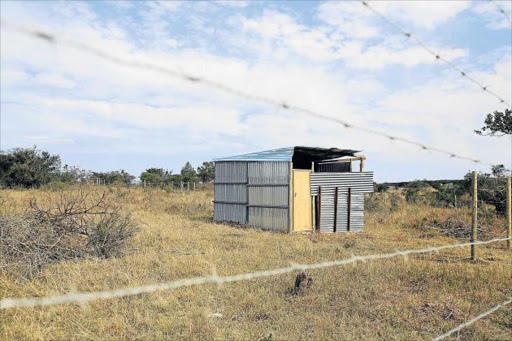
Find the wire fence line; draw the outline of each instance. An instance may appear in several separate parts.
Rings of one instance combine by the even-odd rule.
[[[211,283],[216,284],[228,283],[249,280],[257,278],[274,276],[289,273],[296,271],[302,271],[339,266],[372,260],[383,259],[435,252],[448,249],[459,248],[474,245],[482,245],[509,240],[509,238],[500,238],[484,241],[472,242],[417,249],[398,251],[392,253],[357,256],[345,259],[311,264],[294,264],[288,267],[227,276],[216,276],[218,275],[190,278],[157,284],[106,291],[82,293],[71,293],[62,295],[42,297],[20,298],[4,298],[0,300],[0,310],[18,307],[18,308],[25,307],[48,306],[76,302],[81,303],[93,300],[130,296],[139,294],[165,290],[170,290],[182,287],[194,286]]]
[[[476,85],[484,91],[497,98],[499,102],[505,104],[509,107],[511,107],[511,104],[503,99],[500,95],[489,89],[489,86],[485,85],[471,76],[461,68],[457,66],[449,60],[445,58],[438,52],[431,48],[426,44],[417,36],[405,30],[397,24],[380,12],[374,8],[370,6],[368,1],[359,0],[364,6],[385,21],[389,25],[400,31],[403,35],[416,41],[422,48],[435,57],[435,59],[443,62],[459,73],[463,77],[467,79]]]
[[[466,327],[487,316],[505,306],[511,303],[512,303],[512,298],[508,298],[507,300],[495,306],[491,309],[463,323],[458,326],[439,336],[431,340],[434,341],[439,341],[444,339],[461,330]]]
[[[508,14],[499,4],[496,0],[488,0],[493,3],[497,8],[506,18],[509,22],[510,23],[512,24],[512,20],[510,16]]]
[[[474,163],[489,167],[491,167],[495,164],[484,162],[476,158],[463,155],[447,150],[426,145],[420,142],[406,138],[392,135],[382,131],[355,125],[342,119],[334,117],[309,109],[270,98],[249,93],[235,88],[220,82],[190,74],[177,69],[172,69],[161,65],[118,57],[100,49],[78,41],[64,38],[49,32],[40,30],[36,30],[23,26],[12,24],[4,19],[0,19],[0,26],[8,27],[14,32],[36,39],[40,39],[49,43],[68,47],[88,53],[119,65],[161,73],[175,78],[194,83],[200,83],[217,89],[235,96],[264,104],[275,106],[279,108],[304,114],[322,120],[338,124],[347,129],[351,129],[386,138],[392,141],[396,141],[418,147],[421,150],[427,150],[446,155],[452,158],[470,161]]]

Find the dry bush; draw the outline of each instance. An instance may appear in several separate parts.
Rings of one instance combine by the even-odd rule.
[[[409,214],[407,219],[402,223],[402,227],[418,229],[424,233],[423,237],[434,237],[438,235],[466,240],[470,240],[472,221],[471,210],[467,209],[451,209],[417,208],[413,214]],[[504,226],[505,224],[504,220],[493,212],[490,208],[484,206],[479,210],[478,223],[478,238],[483,240],[495,238],[503,234],[505,230]]]
[[[91,187],[87,188],[81,187],[74,190],[68,190],[57,193],[44,192],[44,200],[32,198],[25,212],[14,214],[0,214],[0,247],[2,251],[0,258],[0,266],[13,274],[20,275],[24,278],[31,278],[41,274],[44,265],[64,260],[74,260],[88,257],[107,258],[120,256],[127,243],[137,231],[137,227],[129,215],[125,215],[120,212],[120,207],[114,204],[107,192],[101,192]]]
[[[377,192],[369,194],[365,196],[365,211],[372,213],[386,214],[404,209],[406,205],[406,201],[404,196],[398,191],[391,192]]]

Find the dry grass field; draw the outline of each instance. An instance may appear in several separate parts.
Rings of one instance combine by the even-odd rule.
[[[479,262],[469,262],[469,248],[451,249],[437,253],[374,261],[311,271],[313,285],[299,296],[290,294],[296,274],[290,274],[220,285],[204,285],[113,299],[92,301],[86,304],[70,304],[31,308],[15,308],[0,311],[0,340],[62,339],[97,340],[141,339],[232,340],[428,340],[481,313],[512,296],[512,253],[502,242],[478,248]],[[423,227],[455,214],[470,218],[469,210],[438,209],[405,205],[398,210],[366,213],[365,233],[284,235],[212,222],[212,190],[185,193],[152,189],[109,188],[108,190],[125,212],[130,212],[140,228],[125,255],[120,258],[96,259],[55,263],[45,267],[42,275],[31,280],[18,280],[0,268],[0,297],[23,297],[106,290],[150,284],[212,274],[229,275],[287,266],[293,263],[310,263],[347,258],[353,255],[381,253],[458,243],[463,240],[439,235],[437,230]],[[512,309],[509,305],[451,337],[452,340],[512,340]],[[2,190],[0,211],[5,212],[21,211],[32,196],[42,196],[41,191]],[[489,230],[497,236],[504,236],[504,221],[497,220]]]

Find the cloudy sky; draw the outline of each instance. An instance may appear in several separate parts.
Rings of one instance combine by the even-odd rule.
[[[504,138],[479,137],[472,130],[480,128],[487,113],[506,108],[503,104],[422,49],[414,40],[407,38],[358,2],[133,2],[57,2],[1,1],[1,17],[8,22],[51,32],[64,38],[80,41],[122,58],[151,63],[217,81],[246,92],[299,106],[361,126],[382,131],[492,163],[502,163],[511,168],[511,140]],[[34,146],[61,155],[63,163],[96,170],[124,169],[136,175],[148,167],[161,167],[176,171],[188,160],[195,165],[213,158],[294,145],[348,148],[362,150],[368,158],[367,168],[375,171],[376,181],[459,178],[469,170],[489,170],[481,166],[350,129],[303,114],[233,96],[211,87],[172,78],[162,73],[122,66],[74,49],[19,35],[4,25],[1,30],[1,149]],[[511,24],[492,1],[376,1],[369,4],[406,30],[421,38],[426,44],[508,101],[512,102],[511,75]],[[511,16],[511,1],[501,1],[500,5]]]

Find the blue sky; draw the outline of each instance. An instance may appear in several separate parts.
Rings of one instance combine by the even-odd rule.
[[[512,167],[511,140],[476,136],[472,130],[480,128],[486,113],[504,109],[504,105],[463,78],[445,64],[438,62],[411,39],[407,39],[358,2],[262,2],[123,2],[1,1],[1,18],[11,22],[55,33],[64,38],[82,41],[120,57],[158,64],[221,82],[244,91],[311,109],[362,126],[383,131],[493,163],[502,163]],[[359,149],[368,157],[367,168],[375,171],[376,181],[398,181],[426,178],[432,179],[461,177],[469,170],[488,170],[483,167],[331,124],[301,114],[235,97],[203,85],[186,83],[152,71],[127,68],[72,49],[18,35],[6,27],[1,27],[1,79],[2,149],[36,145],[41,149],[60,154],[64,163],[94,170],[124,169],[136,175],[148,167],[162,167],[177,172],[187,160],[196,165],[213,158],[287,146],[302,145]],[[512,99],[511,76],[511,24],[491,1],[377,1],[369,4],[412,33],[511,103]],[[511,15],[511,1],[500,1],[499,5]]]

